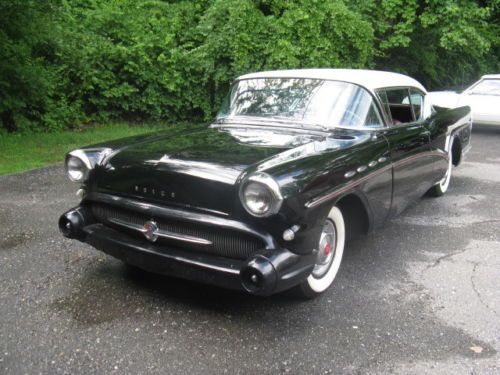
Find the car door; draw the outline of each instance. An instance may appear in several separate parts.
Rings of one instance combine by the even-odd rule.
[[[408,204],[423,195],[432,185],[433,177],[433,161],[430,151],[430,133],[426,127],[422,112],[423,94],[417,90],[406,87],[399,87],[380,90],[377,93],[382,103],[389,125],[384,134],[389,143],[393,177],[393,193],[391,209],[391,215],[396,215],[405,209]]]

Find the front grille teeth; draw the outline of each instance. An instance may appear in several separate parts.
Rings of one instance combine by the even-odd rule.
[[[128,232],[146,240],[139,229],[142,228],[145,222],[154,219],[158,226],[158,233],[163,233],[167,235],[158,237],[156,243],[174,246],[212,255],[238,259],[246,259],[265,247],[263,243],[260,239],[246,233],[233,230],[214,228],[198,223],[174,221],[162,218],[152,218],[142,213],[120,208],[105,204],[99,203],[91,203],[91,209],[94,217],[100,222],[114,227],[119,230]],[[174,236],[183,237],[184,240],[178,238],[173,238]],[[193,240],[187,242],[185,238]],[[200,240],[198,244],[194,239]],[[167,237],[171,234],[171,238]]]

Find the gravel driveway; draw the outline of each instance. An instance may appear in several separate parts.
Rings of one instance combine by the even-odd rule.
[[[289,294],[260,298],[170,278],[130,270],[118,261],[106,256],[79,242],[65,239],[59,234],[56,223],[60,214],[77,203],[74,185],[66,180],[61,165],[0,178],[0,374],[114,373],[118,374],[181,373],[275,374],[374,373],[418,374],[463,373],[500,374],[500,144],[500,130],[474,129],[472,148],[465,163],[455,170],[448,194],[440,198],[423,198],[379,231],[349,244],[339,276],[333,288],[316,300],[304,302]]]

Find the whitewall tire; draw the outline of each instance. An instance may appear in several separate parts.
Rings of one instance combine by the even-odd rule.
[[[448,189],[450,183],[453,165],[452,149],[453,147],[454,139],[451,135],[448,147],[448,168],[442,180],[441,180],[435,185],[430,189],[429,193],[434,196],[438,197],[444,195]]]
[[[313,298],[327,290],[332,284],[338,273],[342,259],[345,245],[345,225],[342,213],[338,207],[334,206],[330,211],[324,224],[318,243],[318,254],[316,259],[316,263],[312,272],[298,287],[299,293],[304,297],[309,298]]]

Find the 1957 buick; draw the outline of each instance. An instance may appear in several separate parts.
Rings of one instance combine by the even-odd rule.
[[[370,231],[426,193],[439,196],[447,192],[453,167],[459,164],[470,147],[471,119],[469,107],[450,109],[433,108],[426,98],[426,90],[419,82],[405,75],[379,71],[327,69],[259,72],[242,76],[235,80],[214,122],[208,126],[125,139],[71,151],[65,158],[68,178],[80,185],[81,203],[61,216],[58,227],[66,237],[80,240],[131,265],[150,271],[208,283],[260,295],[268,295],[294,287],[305,297],[313,297],[325,291],[333,282],[339,270],[346,240]]]

